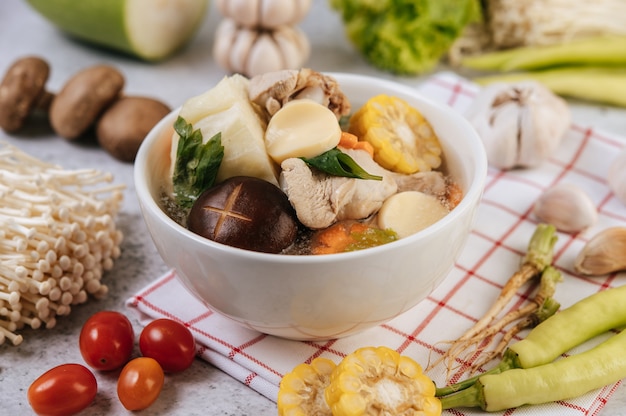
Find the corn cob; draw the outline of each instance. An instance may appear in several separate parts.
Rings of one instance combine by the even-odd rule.
[[[328,386],[331,373],[336,366],[334,362],[325,358],[318,357],[309,364],[301,364],[297,366],[289,373],[285,375],[281,381],[277,400],[278,416],[333,416],[324,398],[324,390]]]
[[[421,171],[429,171],[440,166],[442,149],[438,139],[432,127],[420,112],[405,101],[397,97],[382,94],[369,99],[350,119],[348,130],[362,140],[370,143],[374,148],[374,160],[385,168],[396,172],[409,174]]]
[[[441,414],[441,401],[435,397],[435,385],[422,371],[422,367],[412,359],[386,347],[366,347],[357,350],[345,357],[332,372],[329,385],[325,391],[325,398],[332,411],[333,416],[387,415],[404,416],[412,415],[437,416]]]

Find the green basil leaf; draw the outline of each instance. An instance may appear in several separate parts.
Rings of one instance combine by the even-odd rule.
[[[189,208],[201,193],[213,185],[224,155],[224,148],[221,143],[221,136],[219,132],[203,144],[203,136],[199,129],[194,130],[192,125],[179,116],[174,124],[174,129],[180,137],[178,144],[173,175],[173,184],[176,201],[182,208]]]
[[[347,154],[336,148],[332,149],[312,158],[300,158],[310,166],[314,167],[330,175],[335,176],[355,178],[359,179],[378,180],[382,180],[382,176],[372,175],[367,172],[362,168]]]

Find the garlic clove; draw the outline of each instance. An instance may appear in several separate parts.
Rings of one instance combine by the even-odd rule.
[[[223,19],[218,25],[215,32],[215,40],[212,53],[214,58],[221,67],[230,70],[231,50],[236,38],[238,30],[236,23],[231,19]]]
[[[239,73],[246,73],[246,67],[249,59],[250,53],[258,38],[258,34],[256,31],[245,29],[239,29],[234,37],[234,41],[229,52],[229,58],[227,66],[229,68],[234,72]]]
[[[259,32],[259,35],[249,51],[245,67],[244,74],[249,77],[253,77],[268,72],[278,71],[285,68],[281,49],[279,47],[270,34],[268,33]]]
[[[540,221],[554,225],[559,231],[571,233],[579,232],[593,225],[597,222],[598,216],[596,207],[589,197],[582,189],[575,185],[562,183],[554,186],[546,190],[535,202],[533,209],[533,213]]]
[[[586,244],[575,259],[574,267],[576,271],[582,274],[594,276],[603,275],[623,270],[626,270],[626,227],[613,227],[603,230],[597,234],[590,240]]]
[[[261,8],[261,4],[264,0],[216,0],[216,6],[222,15],[228,18],[235,19],[238,24],[242,26],[251,27],[257,26],[260,20],[259,12]]]
[[[294,25],[298,23],[305,17],[309,10],[311,5],[311,0],[261,0],[259,26],[268,29],[277,28],[284,25]]]
[[[300,22],[306,15],[309,11],[311,6],[311,0],[215,0],[216,7],[221,14],[227,18],[234,19],[238,25],[253,29],[267,29],[272,30],[285,25],[294,25]]]
[[[518,143],[517,136],[519,129],[519,118],[517,115],[518,110],[516,106],[510,104],[508,105],[503,105],[494,110],[489,119],[490,125],[483,125],[477,129],[483,140],[489,163],[493,166],[502,169],[510,169],[514,167],[518,164]],[[485,117],[485,121],[489,120]]]
[[[304,63],[309,56],[310,52],[310,44],[307,38],[302,31],[295,27],[291,28],[286,26],[276,30],[273,37],[280,50],[281,49],[284,62],[284,68],[293,69],[302,67]]]
[[[609,168],[607,179],[609,187],[615,195],[622,203],[626,204],[626,146],[613,161]]]

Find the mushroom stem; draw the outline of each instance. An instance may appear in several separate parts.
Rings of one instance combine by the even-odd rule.
[[[8,339],[15,344],[23,341],[16,331],[26,326],[51,328],[56,325],[56,317],[70,314],[73,305],[86,302],[90,296],[97,298],[107,295],[107,287],[100,282],[103,272],[112,268],[114,259],[119,256],[123,234],[116,229],[114,218],[121,203],[123,186],[109,184],[113,176],[93,170],[66,171],[58,167],[35,159],[10,146],[0,143],[0,191],[4,206],[0,208],[0,326],[5,329],[0,334],[0,340]]]

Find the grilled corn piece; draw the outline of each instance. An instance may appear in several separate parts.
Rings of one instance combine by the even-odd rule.
[[[386,169],[400,173],[411,174],[417,172],[429,171],[440,166],[442,150],[439,140],[432,127],[420,112],[405,101],[398,97],[381,94],[370,99],[355,113],[351,116],[348,129],[350,133],[355,134],[359,139],[370,143],[374,148],[374,160]]]
[[[442,410],[440,400],[435,397],[435,386],[432,380],[424,374],[420,365],[412,359],[386,347],[366,347],[357,350],[345,357],[332,372],[329,385],[325,391],[325,398],[334,416],[358,416],[362,415],[399,416],[417,415],[422,416],[439,416]]]
[[[301,364],[297,366],[289,373],[284,376],[281,380],[277,399],[278,416],[332,416],[330,408],[327,404],[324,397],[324,390],[328,386],[331,373],[336,366],[334,362],[325,358],[318,357],[309,364]]]

